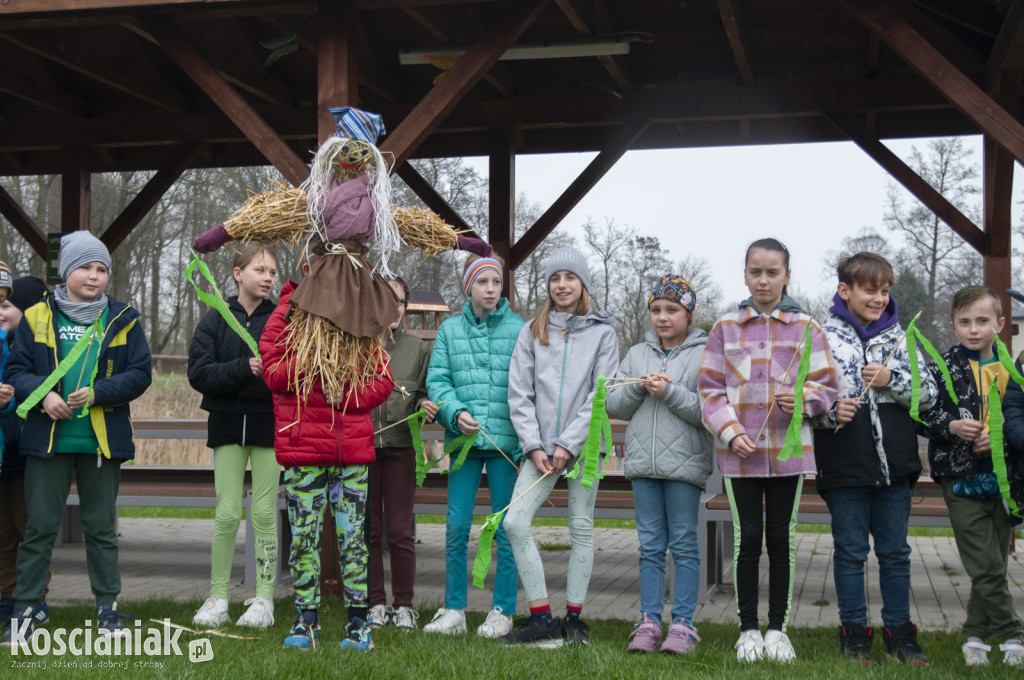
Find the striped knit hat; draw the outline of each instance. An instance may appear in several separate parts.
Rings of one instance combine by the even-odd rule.
[[[110,270],[111,261],[109,252],[105,245],[97,238],[87,231],[77,231],[65,235],[61,239],[60,253],[58,271],[62,280],[66,280],[69,274],[76,269],[92,262],[101,262]]]
[[[5,297],[10,295],[13,291],[13,276],[10,268],[4,261],[0,261],[0,288],[5,288],[7,289]]]
[[[463,283],[463,289],[466,294],[469,295],[474,282],[482,273],[489,270],[497,272],[499,279],[499,285],[503,284],[503,276],[502,265],[498,260],[488,257],[481,257],[471,262],[464,272]]]
[[[377,114],[368,112],[352,107],[342,107],[340,108],[329,108],[329,111],[336,121],[336,127],[335,136],[360,140],[376,146],[379,136],[385,134],[386,130],[381,116]]]

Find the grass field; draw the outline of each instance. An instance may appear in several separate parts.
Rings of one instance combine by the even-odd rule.
[[[228,625],[223,632],[255,636],[256,640],[234,640],[208,636],[214,659],[200,664],[188,661],[188,642],[198,637],[183,632],[178,641],[184,656],[14,656],[3,650],[0,677],[75,678],[285,678],[343,677],[357,679],[381,678],[419,680],[463,678],[534,678],[539,679],[717,677],[758,680],[816,678],[1003,678],[1024,674],[1004,668],[994,652],[989,668],[965,669],[960,653],[960,638],[956,634],[922,633],[920,639],[933,664],[926,669],[903,666],[885,657],[880,632],[876,634],[873,666],[864,669],[840,656],[834,629],[790,629],[798,659],[792,666],[766,662],[749,665],[737,663],[732,647],[736,634],[735,625],[707,624],[698,628],[703,640],[694,654],[681,657],[627,654],[625,650],[632,623],[620,620],[592,621],[590,647],[553,650],[508,649],[470,634],[451,637],[429,636],[421,632],[402,632],[389,628],[373,632],[375,649],[362,655],[338,647],[345,621],[344,608],[336,598],[321,607],[321,634],[318,649],[306,651],[284,649],[281,645],[294,615],[289,600],[276,601],[277,624],[270,630],[258,633]],[[169,618],[176,623],[188,626],[198,602],[182,604],[166,600],[125,603],[118,608],[143,620]],[[85,605],[54,609],[47,630],[82,627],[86,619],[94,620],[96,610]],[[470,632],[484,620],[482,612],[468,615]],[[13,667],[18,662],[46,663],[47,668]],[[127,664],[127,669],[97,667],[104,661]],[[54,668],[56,662],[77,662],[78,668]],[[244,610],[241,603],[234,603],[231,612],[235,618]],[[433,608],[420,610],[421,624],[429,618]],[[160,664],[157,668],[135,668],[136,662]]]

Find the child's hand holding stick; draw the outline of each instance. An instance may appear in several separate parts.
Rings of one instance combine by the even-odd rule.
[[[781,388],[788,379],[788,375],[796,359],[802,353],[798,351],[793,354],[782,380],[779,385],[781,391],[777,391],[775,397],[770,404],[768,412],[756,438],[751,443],[756,450],[756,443],[761,437],[776,405],[777,399],[780,395],[784,397],[788,394],[792,398],[793,392],[782,393]],[[790,398],[790,414],[795,403],[795,399]],[[747,455],[740,454],[744,459]]]

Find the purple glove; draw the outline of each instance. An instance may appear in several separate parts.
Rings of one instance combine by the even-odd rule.
[[[491,257],[493,252],[492,245],[476,238],[462,234],[457,235],[457,248],[469,252],[485,257]]]
[[[223,224],[220,224],[215,227],[207,231],[196,238],[193,243],[193,249],[200,253],[209,253],[215,251],[233,239],[226,230]]]

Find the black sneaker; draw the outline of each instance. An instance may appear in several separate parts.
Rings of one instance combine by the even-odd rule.
[[[135,617],[116,611],[116,603],[112,606],[105,606],[99,607],[98,614],[98,624],[97,628],[99,633],[115,637],[127,637],[131,632],[124,626],[123,619],[127,618],[134,620]]]
[[[843,623],[839,629],[840,646],[843,654],[858,661],[865,666],[871,664],[871,650],[873,638],[873,628],[863,626],[853,623]]]
[[[916,626],[908,619],[894,629],[887,627],[883,628],[883,639],[889,654],[902,662],[920,666],[928,665],[928,658],[918,644],[916,636]]]
[[[541,648],[548,649],[561,647],[564,642],[561,629],[561,619],[555,618],[550,626],[543,625],[531,618],[527,618],[524,623],[520,624],[509,633],[497,639],[507,645],[521,645],[525,647]]]
[[[589,633],[590,627],[578,617],[566,617],[562,623],[561,634],[566,645],[581,645],[585,646],[589,644]]]

